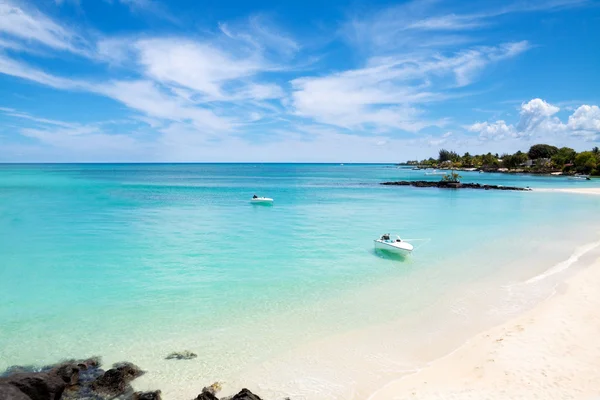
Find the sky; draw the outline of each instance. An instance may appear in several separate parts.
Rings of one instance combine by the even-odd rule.
[[[600,0],[489,0],[480,2],[432,0],[392,1],[154,0],[0,0],[0,162],[396,162],[435,156],[440,148],[469,153],[501,153],[527,149],[535,142],[586,150],[600,144]]]

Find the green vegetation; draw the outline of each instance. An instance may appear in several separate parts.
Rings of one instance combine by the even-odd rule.
[[[528,154],[529,158],[533,160],[544,158],[550,158],[558,152],[558,148],[554,146],[543,144],[537,144],[530,147]]]
[[[406,164],[423,167],[455,169],[463,169],[472,168],[490,171],[515,172],[542,173],[562,172],[568,174],[587,174],[600,176],[600,151],[598,147],[594,147],[591,151],[584,151],[578,154],[574,149],[567,147],[559,148],[545,144],[535,144],[526,152],[518,151],[513,154],[504,154],[500,155],[490,153],[478,155],[472,155],[468,152],[461,156],[454,151],[443,149],[439,150],[437,159],[431,158],[419,161],[410,161]],[[453,172],[442,179],[448,182],[458,182],[459,176]]]
[[[442,181],[450,183],[460,183],[460,179],[462,178],[459,174],[453,171],[452,172],[443,176]]]

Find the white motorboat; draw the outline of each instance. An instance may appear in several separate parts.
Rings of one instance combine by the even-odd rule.
[[[436,171],[438,170],[434,170],[431,172],[426,172],[425,175],[446,175],[446,172]]]
[[[375,248],[379,250],[383,250],[399,254],[408,254],[412,252],[415,247],[411,244],[403,240],[397,236],[396,239],[391,239],[390,234],[384,234],[378,239],[374,240],[374,244]]]
[[[250,200],[254,204],[272,204],[274,200],[272,198],[262,197],[254,197]]]
[[[573,180],[590,180],[589,176],[587,175],[575,175],[573,176],[569,176],[568,179]]]

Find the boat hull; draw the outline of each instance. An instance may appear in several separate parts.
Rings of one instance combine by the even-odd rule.
[[[401,254],[405,255],[411,253],[413,249],[413,246],[405,242],[384,242],[380,240],[375,240],[374,245],[375,249],[380,250],[386,251],[397,254]]]
[[[251,203],[256,204],[268,205],[273,203],[273,199],[269,198],[258,198],[254,199],[251,199]]]

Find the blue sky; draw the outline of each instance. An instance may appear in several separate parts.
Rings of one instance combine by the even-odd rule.
[[[600,1],[587,0],[445,1],[441,0],[387,1],[275,1],[43,0],[0,0],[0,162],[173,162],[202,161],[393,162],[435,155],[440,147],[471,153],[525,150],[532,144],[542,142],[584,150],[600,144]]]

